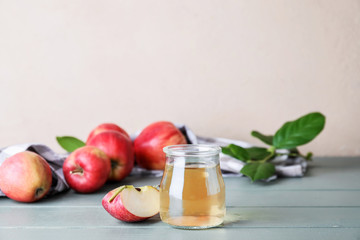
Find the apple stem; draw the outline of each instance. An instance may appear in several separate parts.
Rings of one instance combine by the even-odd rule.
[[[83,169],[79,168],[81,169],[76,169],[72,171],[70,171],[70,174],[83,174]]]
[[[126,188],[133,187],[132,185],[126,185],[122,186],[116,189],[116,190],[112,196],[108,201],[110,203],[115,199],[118,194]]]
[[[38,197],[43,193],[43,189],[41,188],[37,188],[35,194],[36,197]]]
[[[117,168],[119,164],[116,160],[110,159],[111,161],[111,169],[113,169]]]

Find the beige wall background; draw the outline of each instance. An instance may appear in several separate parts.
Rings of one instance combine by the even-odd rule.
[[[326,128],[317,139],[301,148],[304,152],[311,150],[318,156],[351,156],[360,154],[360,0],[337,1],[333,0],[278,0],[272,1],[206,0],[144,1],[46,0],[40,1],[0,0],[0,146],[31,142],[45,143],[57,151],[62,151],[54,138],[58,135],[73,135],[85,140],[91,129],[103,122],[115,122],[132,133],[157,120],[167,120],[188,125],[197,135],[232,138],[262,145],[249,134],[252,129],[271,135],[286,121],[295,119],[311,111],[319,111],[327,116]]]

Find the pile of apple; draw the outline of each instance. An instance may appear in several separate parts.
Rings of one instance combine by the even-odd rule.
[[[127,132],[120,127],[114,124],[101,124],[90,132],[86,142],[86,146],[77,149],[68,156],[63,165],[63,171],[65,179],[71,188],[80,193],[89,193],[94,192],[101,188],[105,183],[107,181],[119,181],[125,178],[131,171],[134,165],[134,153],[131,139]]]
[[[186,140],[182,133],[172,123],[163,121],[153,123],[143,129],[133,142],[128,134],[123,128],[111,123],[105,123],[98,126],[90,132],[86,142],[86,146],[78,148],[70,154],[63,164],[63,170],[65,178],[70,187],[76,191],[82,193],[88,193],[96,191],[100,188],[108,181],[120,181],[129,175],[133,168],[135,162],[141,167],[150,170],[163,170],[165,165],[165,155],[163,152],[163,147],[176,144],[185,144]]]
[[[164,146],[179,144],[186,144],[186,140],[182,133],[170,122],[163,121],[153,123],[143,129],[133,143],[127,131],[115,124],[109,123],[101,124],[91,131],[84,146],[73,151],[64,161],[63,168],[64,177],[70,187],[79,193],[89,193],[97,191],[108,181],[120,181],[130,174],[135,163],[140,167],[150,170],[163,170],[166,160],[163,151]],[[14,155],[5,160],[0,167],[0,188],[9,198],[23,202],[34,202],[44,197],[50,189],[52,182],[52,175],[48,163],[39,155],[32,152],[26,151]],[[125,221],[140,221],[148,218],[158,213],[159,209],[159,193],[157,189],[151,186],[137,187],[126,185],[110,191],[103,199],[102,203],[104,207],[113,217]]]

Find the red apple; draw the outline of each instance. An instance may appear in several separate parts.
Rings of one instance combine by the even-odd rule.
[[[52,172],[46,160],[36,153],[28,151],[24,151],[16,154],[6,159],[0,166],[0,188],[6,196],[14,200],[22,202],[34,202],[44,197],[50,189],[52,182]]]
[[[106,155],[110,158],[112,167],[111,172],[108,179],[112,181],[118,181],[123,179],[129,175],[134,165],[134,157],[132,143],[130,139],[123,134],[112,130],[108,130],[100,133],[91,138],[87,141],[86,145],[93,146],[97,147],[106,153]]]
[[[140,167],[150,170],[163,170],[166,162],[166,157],[163,148],[170,145],[185,144],[187,143],[185,138],[183,134],[171,122],[162,121],[156,122],[146,127],[134,141],[134,149],[136,161]]]
[[[159,191],[155,188],[151,186],[147,186],[136,188],[131,185],[125,185],[127,186],[122,186],[111,191],[105,195],[102,201],[102,204],[105,209],[110,215],[119,220],[129,222],[133,222],[142,221],[151,217],[155,215],[159,212],[160,204],[160,196]]]
[[[77,149],[68,156],[64,162],[63,166],[63,170],[65,178],[70,187],[76,191],[82,193],[90,193],[95,191],[101,188],[105,183],[110,173],[111,165],[109,157],[101,150],[95,147],[89,146],[85,146]]]
[[[94,136],[100,133],[109,130],[113,130],[122,133],[129,138],[130,138],[129,134],[123,129],[117,125],[112,123],[105,123],[98,125],[96,128],[91,131],[87,139],[88,142],[93,136]]]

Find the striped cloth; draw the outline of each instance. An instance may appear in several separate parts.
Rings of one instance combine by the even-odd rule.
[[[17,153],[28,150],[36,153],[42,156],[49,164],[52,171],[53,180],[51,188],[47,196],[51,196],[58,193],[68,190],[69,188],[65,180],[62,169],[63,162],[68,154],[58,154],[45,145],[41,144],[21,144],[19,145],[15,145],[0,149],[0,165],[7,158]],[[270,181],[275,179],[279,176],[284,177],[302,177],[306,171],[307,163],[305,159],[301,158],[288,158],[285,155],[272,161],[276,166],[276,175],[275,175],[266,180]],[[185,136],[189,144],[206,144],[211,145],[226,146],[231,143],[238,145],[245,148],[252,147],[252,145],[246,142],[236,140],[221,138],[200,137],[196,135],[186,126],[182,124],[175,124]],[[220,166],[224,177],[231,176],[243,176],[239,173],[244,164],[244,163],[227,155],[220,153]],[[130,175],[133,176],[162,176],[163,171],[149,171],[135,166]],[[136,138],[140,131],[130,136],[133,140]],[[1,191],[0,189],[0,196],[5,196]]]
[[[288,158],[286,155],[276,158],[271,162],[275,164],[276,174],[265,181],[271,181],[276,179],[279,177],[303,177],[306,171],[307,167],[307,161],[303,158],[300,157],[296,158]],[[183,124],[175,124],[178,129],[183,133],[186,138],[187,142],[191,144],[202,144],[222,146],[226,146],[232,143],[240,146],[246,148],[252,147],[254,146],[246,142],[232,139],[223,138],[203,137],[195,135],[193,131]],[[240,171],[244,165],[243,162],[224,154],[220,153],[220,167],[222,171],[222,175],[225,177],[232,176],[242,176]],[[162,176],[163,171],[149,171],[135,166],[132,172],[133,175],[143,175]],[[134,140],[140,132],[139,130],[137,133],[131,135],[131,138]]]

